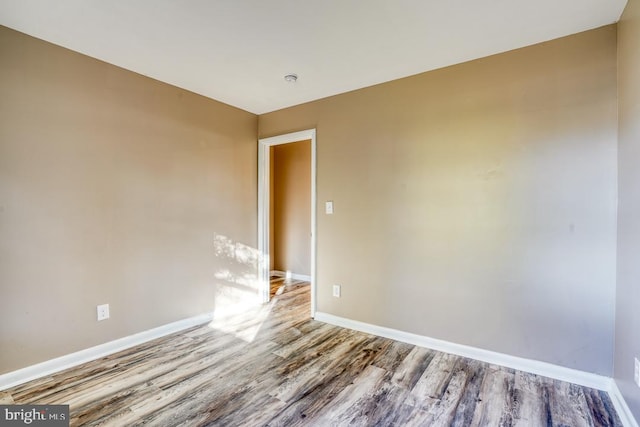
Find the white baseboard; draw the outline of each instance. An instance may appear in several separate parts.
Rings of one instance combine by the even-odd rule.
[[[611,386],[609,392],[612,402],[622,422],[625,427],[639,427],[638,423],[634,417],[623,396],[614,379],[611,379]]]
[[[277,270],[271,270],[270,273],[271,276],[282,277],[286,277],[284,278],[290,277],[291,279],[303,281],[311,281],[311,276],[309,275],[305,275],[288,272],[285,272]]]
[[[213,317],[212,313],[208,313],[178,321],[99,345],[14,371],[0,375],[0,391],[41,377],[42,377],[91,361],[95,360],[143,343],[158,338],[211,321]]]
[[[466,357],[485,362],[548,377],[608,392],[611,388],[611,378],[604,376],[555,365],[549,363],[532,360],[468,346],[379,326],[344,318],[316,311],[315,320],[407,343],[439,351]]]

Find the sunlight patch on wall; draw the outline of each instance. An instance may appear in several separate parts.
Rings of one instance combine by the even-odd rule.
[[[214,311],[214,319],[220,319],[246,312],[260,304],[259,291],[258,267],[259,253],[257,249],[236,241],[226,236],[215,233],[214,238],[214,254],[217,259],[218,270],[214,273],[216,289]]]

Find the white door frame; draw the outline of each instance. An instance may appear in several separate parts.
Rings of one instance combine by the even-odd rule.
[[[258,249],[260,258],[258,274],[260,290],[260,299],[262,303],[268,302],[270,294],[270,250],[269,246],[270,238],[270,147],[277,145],[309,140],[311,141],[311,269],[311,317],[315,317],[316,307],[316,129],[310,129],[292,133],[259,139],[258,144]]]

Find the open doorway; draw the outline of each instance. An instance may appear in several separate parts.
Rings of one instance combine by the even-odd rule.
[[[268,302],[270,297],[270,271],[282,268],[301,279],[308,279],[311,284],[311,317],[314,317],[316,308],[315,298],[316,226],[316,146],[315,129],[259,139],[258,202],[259,206],[258,225],[258,246],[261,256],[259,268],[260,288],[260,297],[262,302]],[[294,215],[298,217],[303,209],[298,209],[290,203],[300,203],[299,197],[294,195],[285,208],[286,212],[277,212],[277,208],[272,206],[271,201],[274,194],[278,198],[278,186],[281,194],[286,186],[296,186],[295,182],[274,182],[273,177],[279,174],[274,170],[279,158],[285,162],[289,162],[291,157],[298,157],[304,149],[296,150],[293,145],[286,147],[278,147],[287,144],[300,143],[304,140],[309,148],[310,192],[306,192],[308,203],[306,211],[310,218],[310,230],[305,231],[310,234],[310,239],[301,239],[296,243],[291,244],[306,222],[292,219],[291,229],[283,229],[282,224]],[[304,267],[304,254],[296,259],[296,245],[305,240],[310,247],[305,252],[309,254],[308,265]],[[279,231],[273,230],[280,223]],[[277,213],[285,216],[278,218]],[[277,240],[280,237],[280,247]]]
[[[289,143],[270,146],[270,245],[271,287],[270,296],[273,297],[275,290],[282,284],[293,280],[310,282],[311,235],[311,140]]]

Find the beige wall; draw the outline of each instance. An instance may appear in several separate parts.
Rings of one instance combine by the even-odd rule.
[[[311,141],[302,141],[300,142],[272,146],[273,162],[273,188],[272,192],[273,216],[272,237],[273,235],[273,269],[281,271],[290,271],[297,274],[310,275],[311,239]]]
[[[317,127],[318,207],[326,200],[335,201],[335,215],[318,212],[318,311],[360,321],[606,375],[612,374],[615,274],[616,214],[616,27],[610,26],[562,39],[340,95],[260,116],[259,133],[261,137]],[[331,284],[342,283],[342,298],[331,297]]]
[[[615,265],[616,177],[616,28],[610,27],[345,94],[261,116],[259,134],[263,137],[316,127],[318,131],[318,201],[335,200],[336,215],[318,214],[318,311],[610,376],[612,363]],[[224,309],[255,296],[256,182],[256,116],[0,27],[0,313],[0,373],[12,370],[213,309]],[[631,337],[638,324],[629,301],[638,300],[632,256],[635,250],[635,147],[637,136],[637,62],[631,41],[637,32],[637,0],[631,0],[621,27],[621,85],[629,94],[620,96],[620,251],[616,378],[637,412],[637,392],[629,382],[629,356],[640,351]],[[111,303],[112,319],[95,322],[95,305]],[[342,299],[330,297],[333,283],[343,284]]]
[[[222,104],[0,27],[0,254],[0,374],[174,321],[258,297],[252,278],[255,274],[256,218],[256,116]],[[96,322],[96,304],[111,304],[111,320]]]
[[[619,127],[619,149],[618,162],[619,166],[618,269],[614,375],[620,389],[637,420],[640,420],[640,388],[633,383],[634,367],[634,357],[640,358],[640,169],[640,0],[629,0],[618,27]]]

